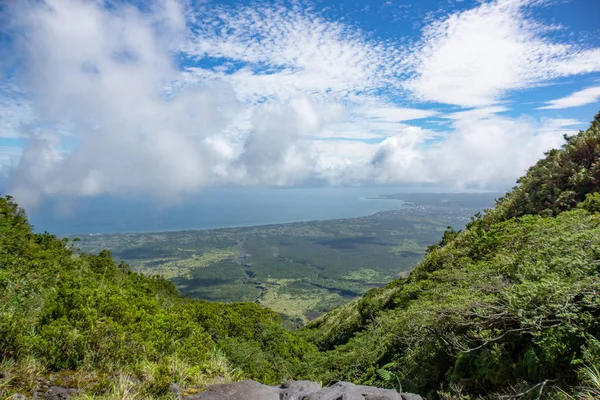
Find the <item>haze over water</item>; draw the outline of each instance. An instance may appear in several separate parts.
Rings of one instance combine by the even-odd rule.
[[[178,205],[163,206],[153,200],[101,198],[78,200],[76,207],[64,207],[64,199],[46,203],[42,208],[27,211],[36,231],[48,231],[58,234],[78,234],[140,232],[220,228],[354,217],[370,215],[380,211],[399,209],[403,207],[403,202],[398,200],[369,199],[378,195],[405,192],[449,192],[445,190],[428,188],[336,187],[327,188],[303,188],[285,189],[243,188],[211,189],[184,200]]]

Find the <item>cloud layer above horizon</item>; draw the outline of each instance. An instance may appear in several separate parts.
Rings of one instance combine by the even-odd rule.
[[[15,2],[1,6],[0,145],[0,192],[14,194],[21,203],[31,207],[52,196],[147,195],[169,202],[181,195],[214,186],[379,185],[426,182],[458,187],[492,187],[510,184],[546,151],[561,144],[563,134],[582,129],[597,110],[600,97],[600,43],[595,42],[600,26],[577,30],[561,23],[560,15],[551,15],[556,5],[544,0],[503,0],[455,3],[442,10],[442,1],[429,11],[391,2],[366,2],[360,14],[344,12],[334,4],[298,2],[253,3],[156,1],[143,6],[116,1],[50,0]],[[367,29],[380,22],[389,28]]]

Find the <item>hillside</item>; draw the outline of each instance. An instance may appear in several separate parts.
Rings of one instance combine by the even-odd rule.
[[[461,232],[448,230],[439,244],[432,247],[410,276],[390,282],[385,288],[369,290],[363,297],[317,319],[304,329],[303,334],[323,351],[311,357],[304,373],[327,381],[346,380],[364,383],[400,386],[405,390],[425,394],[430,398],[465,399],[484,397],[497,398],[498,394],[521,398],[598,398],[600,360],[600,193],[600,113],[587,130],[567,139],[562,149],[551,151],[519,180],[519,185],[497,202],[494,208],[477,217]]]
[[[183,385],[197,385],[248,378],[274,384],[293,375],[295,367],[302,358],[313,351],[313,347],[283,328],[278,314],[251,303],[213,303],[181,298],[172,283],[158,276],[146,276],[132,272],[126,264],[116,265],[107,251],[94,255],[72,251],[73,244],[47,233],[41,234],[33,233],[24,213],[10,197],[0,198],[0,341],[0,398],[6,398],[16,391],[32,394],[41,378],[53,384],[67,384],[85,388],[91,393],[106,394],[109,399],[118,396],[112,391],[119,382],[114,373],[137,380],[141,398],[168,395],[171,381]]]
[[[426,255],[409,276],[392,281],[384,287],[371,289],[362,297],[324,315],[296,333],[282,328],[280,315],[251,303],[216,303],[182,298],[172,284],[160,276],[146,276],[132,271],[125,263],[116,264],[107,250],[95,255],[74,251],[75,243],[47,234],[34,233],[24,213],[9,196],[0,199],[0,397],[9,397],[18,392],[32,394],[41,382],[85,388],[88,398],[170,398],[170,383],[186,387],[251,378],[267,384],[277,384],[286,378],[309,379],[325,384],[342,380],[418,393],[430,399],[463,400],[483,398],[556,399],[599,399],[600,395],[600,113],[589,129],[567,139],[562,149],[551,151],[519,180],[519,185],[497,202],[496,207],[474,218],[463,231],[447,230],[439,243],[429,247]]]

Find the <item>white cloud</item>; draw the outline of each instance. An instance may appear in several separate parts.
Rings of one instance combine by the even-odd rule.
[[[600,102],[600,86],[596,86],[594,87],[590,87],[574,93],[568,96],[561,98],[549,101],[545,104],[548,104],[537,109],[562,109],[582,106],[583,105]]]
[[[314,142],[314,147],[319,156],[319,161],[325,164],[333,164],[342,163],[349,165],[356,162],[361,163],[368,162],[372,156],[377,147],[377,144],[371,144],[356,140],[329,140],[325,141],[318,141]]]
[[[367,118],[372,118],[388,122],[399,122],[427,118],[439,114],[437,111],[411,108],[389,107],[382,107],[365,109],[360,113]]]
[[[422,147],[423,142],[427,135],[421,130],[415,129],[409,130],[400,135],[385,140],[378,148],[371,162],[375,179],[385,182],[410,181],[451,182],[460,187],[476,185],[481,187],[498,182],[513,183],[515,178],[521,175],[550,149],[557,147],[562,143],[564,133],[573,133],[573,130],[563,128],[577,122],[572,120],[546,119],[539,123],[529,117],[516,119],[496,116],[485,116],[477,119],[470,115],[463,119],[454,120],[452,134],[434,146]]]
[[[488,107],[477,108],[469,110],[450,113],[446,114],[441,118],[453,119],[451,120],[474,119],[481,119],[494,117],[498,113],[504,112],[510,110],[506,107],[502,106],[492,106]]]
[[[325,127],[319,132],[313,136],[316,139],[332,139],[346,140],[350,139],[352,140],[357,139],[361,140],[380,139],[386,136],[389,129],[384,132],[374,131],[376,128],[373,124],[369,124],[356,121],[346,120],[347,121],[332,124]],[[385,127],[390,129],[390,126]]]
[[[457,120],[453,126],[455,133],[432,152],[436,161],[428,165],[431,175],[442,181],[451,180],[460,186],[474,185],[483,186],[495,182],[514,182],[515,177],[521,176],[532,165],[543,156],[544,152],[561,145],[564,133],[572,133],[571,129],[562,129],[562,121],[546,120],[540,123],[528,118],[518,119],[494,117],[479,120],[473,119]]]
[[[208,87],[201,90],[182,90],[173,98],[164,98],[162,89],[179,75],[173,64],[170,48],[181,36],[181,19],[174,14],[183,15],[183,11],[175,2],[164,1],[152,12],[143,13],[129,6],[108,10],[99,3],[70,0],[53,0],[46,3],[11,3],[7,12],[11,13],[12,29],[24,31],[26,35],[15,35],[15,56],[23,60],[25,68],[20,84],[34,97],[31,106],[35,113],[37,126],[52,126],[57,123],[68,123],[76,149],[69,152],[62,151],[62,138],[55,132],[53,140],[42,140],[36,131],[31,133],[19,163],[12,173],[10,190],[26,205],[34,204],[48,195],[98,195],[104,193],[146,193],[165,198],[175,197],[182,192],[210,184],[226,159],[213,148],[216,142],[207,139],[224,129],[236,110],[236,103],[225,87]]]
[[[10,189],[25,204],[33,204],[53,195],[80,196],[135,193],[173,200],[182,193],[213,185],[292,185],[304,182],[352,183],[440,181],[467,185],[514,179],[549,148],[560,143],[564,128],[579,122],[571,119],[537,121],[497,116],[509,109],[500,102],[508,91],[530,87],[563,76],[599,70],[598,51],[550,41],[545,34],[548,28],[532,22],[525,10],[526,1],[493,1],[430,23],[411,57],[408,48],[392,41],[383,41],[344,22],[328,20],[316,11],[294,7],[258,5],[233,8],[205,2],[200,11],[186,11],[176,0],[157,0],[143,11],[119,1],[106,9],[100,0],[46,0],[46,4],[13,2],[7,8],[11,25],[1,29],[16,32],[13,50],[24,67],[16,88],[0,89],[0,137],[23,138],[28,142],[21,152],[9,147],[0,148],[0,165],[10,165]],[[417,99],[473,107],[443,114],[408,102],[409,90]],[[412,126],[408,122],[434,117],[450,125],[443,133]]]
[[[21,147],[13,146],[0,146],[0,174],[3,170],[6,172],[15,164],[17,163],[20,158],[22,151]]]
[[[315,169],[315,176],[333,185],[354,184],[362,184],[369,182],[368,169],[364,167],[369,161],[377,149],[378,145],[354,140],[328,140],[314,142],[314,149],[316,162]]]
[[[17,138],[21,137],[21,130],[24,125],[30,123],[34,118],[33,113],[30,106],[24,97],[14,85],[6,83],[0,82],[0,138]]]
[[[425,160],[423,152],[419,147],[430,134],[426,131],[417,127],[407,127],[395,135],[387,138],[378,146],[369,164],[371,168],[370,179],[379,182],[423,182],[431,179],[425,172]]]
[[[298,6],[290,9],[276,6],[221,8],[216,12],[210,3],[205,11],[195,14],[197,28],[182,49],[187,55],[202,58],[210,57],[214,65],[188,69],[202,79],[213,78],[225,78],[231,81],[241,101],[248,102],[262,101],[266,98],[290,99],[300,94],[309,94],[321,99],[348,99],[359,91],[363,95],[383,87],[399,89],[398,77],[404,73],[406,67],[401,49],[392,43],[369,39],[359,28],[338,22],[325,19],[313,10],[302,9]]]
[[[279,185],[290,185],[303,180],[309,178],[315,161],[313,157],[311,143],[307,140],[322,130],[324,126],[338,120],[341,110],[335,104],[319,108],[307,98],[303,97],[294,99],[287,105],[269,103],[257,108],[253,114],[251,124],[252,128],[248,136],[245,140],[234,170],[239,177],[236,181],[248,184]]]
[[[417,75],[406,83],[406,88],[412,91],[418,99],[468,107],[492,105],[505,97],[509,91],[532,87],[556,78],[600,71],[600,49],[585,49],[569,43],[562,43],[551,39],[548,34],[558,28],[541,24],[531,19],[527,11],[529,4],[537,2],[524,0],[495,0],[466,11],[458,12],[431,23],[424,30],[422,39],[415,47],[411,63]]]

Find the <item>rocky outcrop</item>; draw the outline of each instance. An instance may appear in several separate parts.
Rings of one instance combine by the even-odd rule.
[[[324,400],[423,400],[419,395],[403,393],[390,389],[385,389],[369,386],[363,386],[345,382],[339,382],[327,388],[322,388],[318,383],[307,381],[287,381],[278,386],[269,386],[250,380],[239,382],[215,385],[207,388],[196,387],[183,389],[172,383],[170,390],[176,398],[184,400]],[[39,390],[34,393],[34,399],[45,400],[67,400],[80,393],[77,389],[52,386],[45,390]],[[25,395],[15,395],[11,398],[20,399],[26,399]]]
[[[251,380],[213,386],[200,393],[185,397],[186,400],[227,400],[231,399],[242,400],[423,400],[420,396],[412,394],[400,394],[394,390],[358,385],[346,382],[339,382],[327,388],[323,388],[316,383],[307,381],[288,381],[279,386],[267,386]]]

